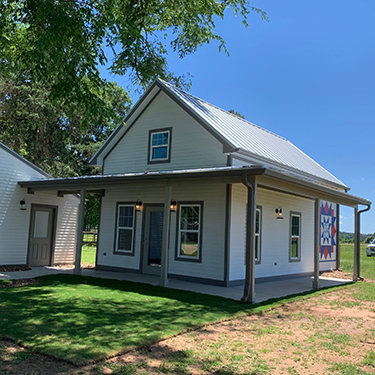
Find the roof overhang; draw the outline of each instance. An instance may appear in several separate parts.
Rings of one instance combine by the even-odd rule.
[[[331,201],[346,206],[353,207],[360,205],[370,206],[372,202],[366,199],[341,191],[330,188],[323,185],[317,184],[307,180],[294,177],[274,170],[267,169],[263,175],[264,179],[259,182],[259,186],[266,188],[283,192],[297,195],[311,199],[321,199]]]
[[[275,169],[284,171],[288,174],[293,175],[297,178],[301,177],[303,179],[309,179],[323,185],[337,189],[349,191],[351,189],[332,175],[332,180],[328,180],[313,174],[309,173],[293,168],[289,167],[285,164],[279,163],[273,160],[265,158],[245,150],[239,149],[235,152],[231,154],[235,157],[239,157],[244,156],[243,160],[246,161],[246,158],[253,160],[252,164],[256,163],[260,165],[267,165],[271,170],[273,165]],[[332,181],[336,180],[337,182]]]
[[[188,180],[207,179],[214,179],[222,181],[224,183],[240,183],[243,175],[254,176],[259,176],[258,182],[259,186],[265,188],[305,197],[309,199],[321,199],[328,200],[343,205],[354,207],[358,205],[370,206],[371,202],[367,199],[361,198],[345,192],[340,191],[302,179],[262,166],[250,166],[246,167],[226,167],[156,172],[135,173],[112,175],[103,175],[63,178],[44,180],[21,181],[17,183],[23,188],[27,188],[29,192],[54,190],[66,194],[74,194],[79,193],[83,188],[88,193],[97,193],[113,185],[125,184],[159,182],[164,183],[170,183],[180,181],[184,182]]]
[[[130,173],[126,174],[106,175],[84,176],[78,177],[58,178],[50,180],[45,180],[23,181],[17,182],[21,187],[28,188],[30,192],[45,190],[62,190],[67,191],[72,190],[79,191],[80,189],[93,190],[98,190],[115,184],[136,183],[163,181],[167,181],[220,178],[228,179],[237,177],[239,182],[242,174],[257,175],[262,175],[265,171],[264,167],[253,166],[255,167],[238,168],[228,167],[182,170],[158,172]]]

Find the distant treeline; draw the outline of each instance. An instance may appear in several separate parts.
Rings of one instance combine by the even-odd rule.
[[[344,232],[339,232],[339,238],[341,243],[353,243],[354,241],[354,233]],[[372,241],[375,237],[375,233],[371,234],[360,234],[360,241],[363,243],[368,243]]]

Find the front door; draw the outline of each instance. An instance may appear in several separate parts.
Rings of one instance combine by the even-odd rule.
[[[163,226],[164,207],[162,206],[147,207],[146,205],[145,210],[145,227],[144,236],[143,259],[143,273],[156,275],[160,275],[162,246]]]
[[[52,244],[54,220],[54,213],[55,211],[53,207],[45,206],[32,205],[31,212],[31,223],[29,236],[28,265],[31,267],[51,265],[52,251]]]

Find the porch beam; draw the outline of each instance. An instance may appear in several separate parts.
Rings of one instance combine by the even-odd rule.
[[[83,234],[84,219],[85,199],[86,193],[85,189],[81,189],[80,192],[80,201],[78,217],[77,234],[76,249],[74,274],[79,275],[81,274],[81,256],[82,252]]]
[[[257,186],[256,176],[247,177],[245,174],[242,179],[243,184],[248,188],[247,201],[247,209],[246,232],[245,264],[246,270],[244,292],[241,302],[246,303],[255,303],[256,294],[255,291],[255,234],[256,212]]]
[[[167,287],[168,283],[168,269],[169,247],[170,221],[170,205],[172,189],[170,185],[165,186],[164,212],[163,221],[162,249],[161,260],[161,269],[159,285],[162,287]]]
[[[319,257],[320,229],[320,201],[319,199],[315,199],[314,220],[315,224],[314,237],[314,275],[312,288],[315,290],[319,289],[319,276],[320,266]]]

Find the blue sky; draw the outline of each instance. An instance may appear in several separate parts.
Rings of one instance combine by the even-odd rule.
[[[240,18],[228,12],[224,20],[217,22],[217,32],[226,41],[230,56],[218,52],[218,46],[215,42],[201,47],[196,53],[181,60],[171,53],[169,57],[170,68],[178,75],[189,72],[193,77],[190,93],[227,110],[234,109],[244,115],[247,120],[285,137],[351,188],[350,193],[375,201],[375,151],[372,146],[375,142],[375,70],[375,0],[260,0],[250,2],[268,13],[269,22],[263,21],[257,13],[250,15],[248,29],[243,26]],[[375,233],[375,209],[361,215],[361,233]],[[341,231],[353,231],[353,209],[341,207]],[[127,88],[128,82],[125,77],[113,76],[108,78],[117,82]]]

